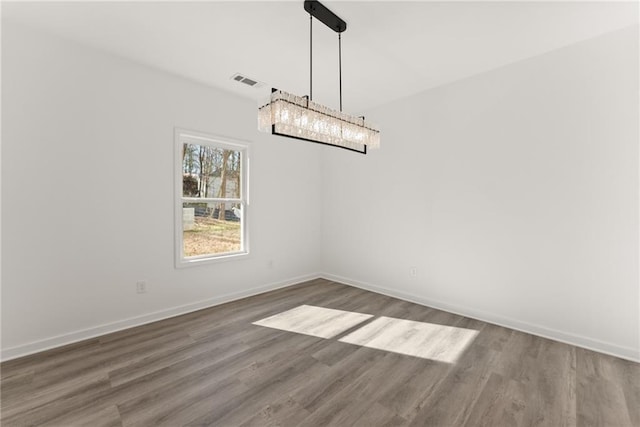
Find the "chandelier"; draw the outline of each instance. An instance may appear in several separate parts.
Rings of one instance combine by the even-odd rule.
[[[380,143],[380,132],[370,124],[365,123],[365,118],[346,114],[342,110],[341,45],[341,33],[346,30],[346,23],[317,0],[305,0],[304,7],[310,16],[310,96],[298,96],[276,89],[272,89],[269,102],[258,110],[258,129],[268,133],[337,147],[367,155],[367,147],[378,148]],[[312,29],[313,17],[318,19],[331,29],[338,33],[339,55],[339,74],[340,110],[337,111],[312,101],[312,72],[313,68],[312,41]]]

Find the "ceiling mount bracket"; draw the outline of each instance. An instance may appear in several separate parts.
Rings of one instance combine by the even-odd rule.
[[[337,33],[341,33],[345,31],[347,27],[347,23],[326,7],[316,0],[304,0],[304,9],[314,17],[323,23],[328,27]]]

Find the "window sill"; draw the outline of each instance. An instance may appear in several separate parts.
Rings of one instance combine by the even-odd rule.
[[[200,258],[187,258],[176,261],[176,268],[180,269],[198,266],[214,264],[249,258],[249,252],[248,251],[244,252],[231,253],[223,255],[208,257],[205,256]]]

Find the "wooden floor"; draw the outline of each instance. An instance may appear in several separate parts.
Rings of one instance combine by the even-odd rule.
[[[640,365],[624,360],[320,279],[304,284],[268,293],[1,364],[1,426],[46,425],[71,426],[189,425],[244,426],[407,426],[640,426]],[[381,316],[476,331],[473,341],[451,363],[341,342],[342,338]],[[302,305],[329,308],[374,315],[361,323],[330,338],[319,337],[251,324]]]

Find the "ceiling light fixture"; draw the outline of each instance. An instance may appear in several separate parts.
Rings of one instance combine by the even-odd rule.
[[[363,154],[367,154],[367,147],[378,148],[380,143],[380,132],[375,127],[365,123],[364,117],[353,116],[342,112],[341,33],[345,31],[347,26],[345,22],[318,1],[314,0],[305,0],[304,9],[309,12],[310,20],[310,89],[309,96],[300,97],[277,89],[272,89],[270,102],[258,109],[258,126],[259,130],[277,135],[338,147]],[[339,78],[340,110],[337,111],[312,101],[312,85],[313,81],[312,30],[313,16],[319,20],[338,34],[339,62]]]

